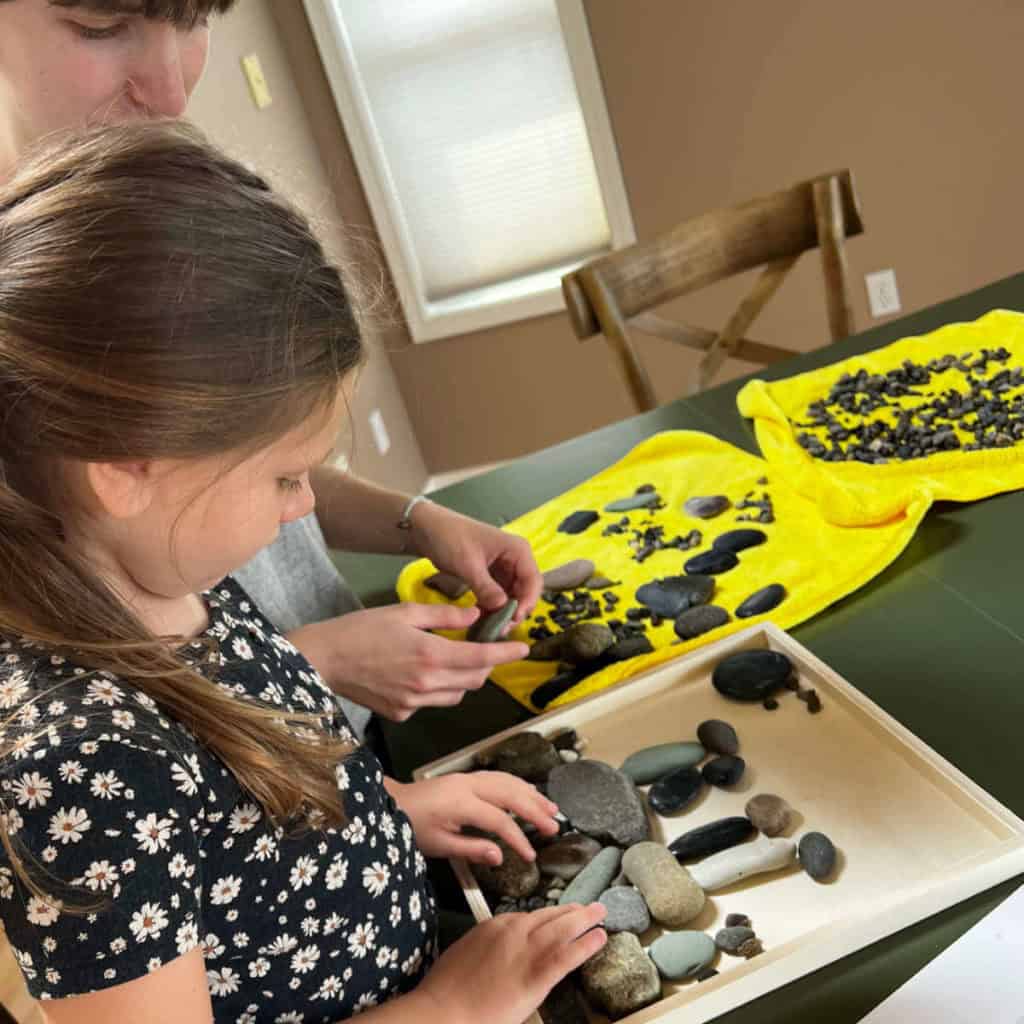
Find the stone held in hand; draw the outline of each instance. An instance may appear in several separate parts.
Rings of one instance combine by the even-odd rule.
[[[639,935],[646,931],[651,925],[651,916],[645,900],[638,890],[630,886],[619,886],[606,889],[600,896],[600,901],[607,909],[607,916],[601,925],[610,933],[626,931]]]
[[[702,768],[702,775],[707,784],[719,787],[729,787],[737,784],[741,779],[745,770],[745,762],[742,758],[732,755],[721,755],[706,763]]]
[[[648,949],[648,953],[661,974],[666,980],[677,981],[696,976],[711,963],[717,952],[715,943],[704,931],[669,931],[664,933],[652,943]]]
[[[736,609],[735,613],[738,618],[746,618],[767,613],[779,605],[787,596],[786,588],[781,584],[775,583],[760,589],[745,599]]]
[[[622,868],[628,878],[642,895],[654,919],[669,928],[680,928],[698,916],[703,909],[706,899],[704,891],[688,870],[678,863],[667,847],[659,843],[646,841],[631,846],[623,855]]]
[[[424,581],[425,586],[438,592],[451,600],[457,600],[470,590],[469,585],[462,579],[450,573],[439,571],[428,577]]]
[[[786,801],[774,794],[757,794],[748,801],[745,808],[745,813],[759,831],[766,836],[773,837],[779,835],[789,827],[792,819],[792,810]]]
[[[690,860],[709,856],[742,843],[757,831],[748,817],[734,816],[716,820],[691,830],[678,837],[670,843],[668,848],[679,861]]]
[[[538,888],[540,881],[540,872],[535,862],[527,862],[501,838],[493,835],[487,835],[501,850],[503,859],[501,864],[497,865],[475,863],[471,865],[472,872],[484,892],[493,898],[513,900],[531,896]]]
[[[601,517],[594,510],[576,510],[563,520],[556,529],[561,532],[573,535],[582,533]]]
[[[570,833],[550,843],[538,852],[536,864],[543,875],[552,877],[571,882],[602,849],[601,844],[590,837],[579,833]]]
[[[619,871],[622,860],[622,851],[617,847],[610,846],[602,848],[567,885],[559,899],[561,906],[572,903],[589,904],[598,901],[602,893],[609,888],[612,881]]]
[[[467,632],[467,640],[482,643],[496,642],[500,640],[505,629],[514,616],[518,607],[518,600],[513,598],[508,601],[502,608],[483,616],[470,626]]]
[[[693,803],[703,790],[705,784],[701,772],[695,768],[683,768],[665,775],[653,784],[648,792],[648,802],[654,811],[663,816],[670,816],[680,813]]]
[[[675,618],[674,629],[678,637],[684,641],[688,641],[720,627],[728,623],[730,619],[728,612],[719,606],[709,604],[687,609]]]
[[[688,608],[709,603],[716,586],[714,579],[709,576],[695,575],[679,575],[660,578],[643,585],[637,589],[635,596],[638,602],[663,618],[675,618],[682,612]]]
[[[793,673],[793,665],[789,658],[779,652],[765,649],[744,650],[728,656],[716,665],[712,675],[714,688],[727,697],[742,701],[761,701],[781,688]]]
[[[715,538],[711,546],[717,550],[729,551],[735,554],[747,549],[764,544],[768,537],[762,530],[751,528],[738,528],[724,533]]]
[[[695,766],[707,756],[702,744],[691,741],[658,744],[641,749],[628,756],[619,769],[637,785],[646,785],[676,770]]]
[[[713,496],[698,496],[690,498],[684,503],[683,510],[686,514],[697,518],[706,519],[714,518],[721,514],[729,508],[731,503],[725,495],[715,495]]]
[[[547,794],[576,829],[600,841],[624,847],[649,838],[650,826],[641,797],[632,781],[625,775],[606,763],[589,759],[583,759],[571,764],[562,764],[552,770],[548,778]]]
[[[628,1015],[658,1000],[661,995],[661,982],[656,966],[644,950],[638,938],[629,931],[610,934],[604,947],[584,963],[580,971],[584,992],[587,998],[598,1010],[614,1020]]]
[[[599,657],[615,643],[615,636],[611,629],[602,623],[592,622],[580,622],[570,626],[563,634],[562,659],[569,664],[579,664],[594,660]]]
[[[692,866],[689,870],[694,880],[707,892],[726,888],[753,875],[777,871],[790,866],[794,862],[796,851],[795,844],[788,839],[761,837],[753,843],[736,846],[713,855]]]
[[[736,567],[740,563],[737,555],[729,551],[714,548],[710,550],[693,556],[684,563],[684,572],[690,575],[705,575],[712,576],[726,572]]]
[[[574,589],[583,585],[594,573],[595,567],[593,562],[587,559],[576,559],[542,573],[542,581],[544,589],[549,591],[558,592]]]
[[[816,881],[824,881],[831,875],[835,867],[837,856],[836,850],[830,839],[821,832],[808,832],[800,840],[798,846],[798,855],[801,865],[807,874]]]
[[[703,722],[697,727],[697,736],[699,741],[708,751],[725,755],[734,755],[738,753],[739,747],[739,739],[734,729],[729,723],[716,719],[711,719]]]
[[[533,783],[544,782],[552,769],[561,763],[558,753],[550,741],[538,734],[530,731],[524,731],[510,736],[494,746],[480,751],[474,759],[478,767],[509,773]]]

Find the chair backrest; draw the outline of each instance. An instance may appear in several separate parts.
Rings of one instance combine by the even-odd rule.
[[[653,391],[639,379],[646,376],[625,333],[625,321],[665,302],[742,272],[767,264],[766,273],[724,331],[716,335],[695,328],[689,338],[676,333],[673,339],[705,350],[705,363],[719,364],[745,340],[740,337],[802,252],[821,246],[833,341],[852,332],[842,244],[845,238],[864,232],[859,202],[850,170],[842,170],[818,176],[778,192],[690,219],[651,241],[639,243],[595,259],[562,278],[562,289],[573,330],[581,340],[603,332],[623,360],[627,378],[640,408],[654,407]],[[763,357],[773,346],[755,346]]]

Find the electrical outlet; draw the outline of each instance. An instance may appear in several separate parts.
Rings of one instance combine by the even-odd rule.
[[[369,415],[369,424],[374,437],[375,444],[380,454],[385,455],[389,451],[391,444],[390,438],[381,412],[379,408],[374,408]]]
[[[271,104],[272,99],[266,79],[263,73],[260,61],[257,55],[253,54],[242,58],[241,63],[254,103],[258,109],[263,109]]]
[[[894,269],[885,269],[866,274],[865,279],[871,315],[876,318],[899,313],[902,309]]]

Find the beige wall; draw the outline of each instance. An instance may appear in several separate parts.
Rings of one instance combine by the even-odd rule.
[[[1021,269],[1018,186],[1024,145],[1015,129],[1019,119],[1016,73],[1024,30],[1024,6],[1012,0],[904,0],[896,5],[886,0],[778,0],[763,4],[737,0],[587,0],[586,8],[638,233],[644,239],[689,216],[774,189],[826,169],[849,165],[857,175],[867,232],[848,245],[858,326],[870,326],[862,284],[864,272],[891,266],[896,270],[905,310],[913,310]],[[385,343],[427,466],[434,472],[526,453],[629,414],[631,407],[601,340],[579,345],[561,314],[469,335],[414,346],[401,328],[388,332]],[[296,79],[347,222],[357,227],[372,223],[323,80],[298,0],[277,0],[274,13],[296,67]],[[827,336],[818,260],[808,253],[750,335],[801,348],[812,348]],[[680,393],[693,362],[686,351],[652,340],[643,346],[662,400]],[[720,327],[736,289],[730,286],[676,304],[692,322]],[[261,12],[263,2],[242,0]]]
[[[331,124],[332,109],[307,111],[298,80],[311,70],[321,74],[315,56],[294,51],[274,20],[277,6],[301,15],[299,0],[240,0],[233,12],[216,22],[208,69],[190,105],[190,115],[217,143],[267,176],[313,218],[332,255],[347,262],[360,261],[361,239],[349,237],[344,195],[352,190],[351,180],[339,189],[327,172],[331,160],[320,149],[326,130],[336,146],[339,132],[336,120]],[[413,492],[425,482],[426,469],[389,361],[375,336],[371,338],[371,358],[363,372],[352,410],[354,436],[350,443],[352,470],[378,483]],[[251,53],[259,55],[274,101],[262,111],[254,105],[241,70],[240,58]],[[386,456],[378,454],[368,427],[368,414],[373,407],[380,407],[393,444]]]

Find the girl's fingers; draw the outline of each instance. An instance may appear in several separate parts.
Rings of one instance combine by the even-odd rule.
[[[545,943],[556,945],[573,942],[584,933],[598,925],[605,919],[608,910],[600,901],[584,905],[574,903],[546,909],[554,911],[558,910],[564,913],[554,914],[539,921],[531,934],[538,943]],[[544,912],[539,910],[532,915],[531,920]]]
[[[535,851],[520,828],[508,813],[483,800],[477,799],[468,806],[463,816],[463,822],[492,833],[500,838],[526,861],[532,862],[536,857]]]
[[[500,863],[500,852],[494,843],[482,838],[457,835],[453,834],[445,840],[444,856],[460,857],[472,863],[496,866]]]
[[[522,780],[501,772],[482,772],[473,774],[474,790],[481,799],[514,813],[524,820],[529,821],[543,831],[553,835],[559,826],[552,816],[558,812],[558,806],[529,784]]]

